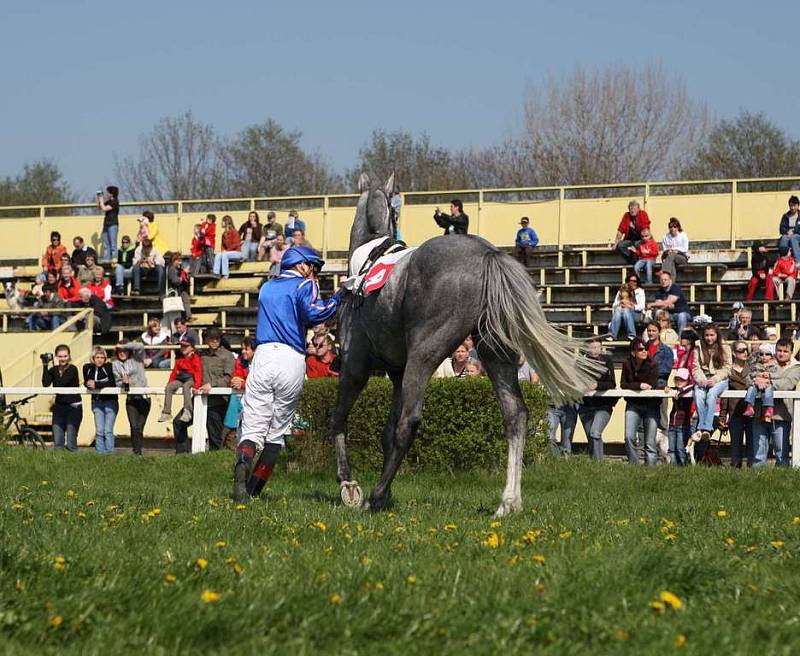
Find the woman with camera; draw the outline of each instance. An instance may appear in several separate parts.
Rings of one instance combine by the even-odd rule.
[[[56,394],[53,406],[52,419],[53,438],[56,450],[66,447],[70,451],[77,451],[77,437],[83,414],[80,394]],[[80,387],[78,369],[70,362],[71,352],[67,345],[61,344],[56,347],[55,354],[45,353],[40,356],[43,364],[42,383],[43,387]],[[55,365],[48,368],[49,364],[53,363],[55,358]]]
[[[95,449],[98,454],[112,454],[114,450],[114,425],[119,408],[117,396],[101,395],[92,395],[91,406],[95,421],[96,431]],[[91,362],[83,365],[84,384],[91,393],[104,389],[116,387],[115,378],[111,363],[107,361],[106,353],[104,348],[98,346],[93,349]]]
[[[151,409],[151,401],[148,396],[128,393],[131,387],[148,387],[144,363],[145,353],[143,343],[119,343],[116,348],[116,359],[113,363],[113,372],[117,386],[126,394],[126,412],[129,422],[132,447],[134,455],[142,455],[144,428]]]

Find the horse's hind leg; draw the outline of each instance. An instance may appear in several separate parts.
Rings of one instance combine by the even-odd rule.
[[[507,478],[500,505],[495,513],[495,517],[501,517],[513,512],[522,511],[521,481],[523,453],[527,420],[527,408],[524,402],[517,377],[516,357],[499,355],[487,347],[479,348],[479,355],[494,388],[504,421],[505,433],[508,444]]]

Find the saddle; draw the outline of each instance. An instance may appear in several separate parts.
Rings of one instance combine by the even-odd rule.
[[[393,268],[398,261],[415,250],[414,248],[408,248],[405,242],[388,237],[383,237],[366,243],[354,251],[350,264],[350,276],[342,283],[342,287],[358,296],[365,297],[371,293],[379,290],[386,283]]]

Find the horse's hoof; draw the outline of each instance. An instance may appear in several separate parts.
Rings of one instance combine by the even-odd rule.
[[[523,508],[521,499],[517,498],[518,499],[504,499],[496,511],[494,515],[495,518],[501,518],[516,512],[521,512]]]
[[[358,507],[362,506],[363,496],[362,490],[356,481],[343,481],[340,485],[340,490],[342,502],[348,507]]]

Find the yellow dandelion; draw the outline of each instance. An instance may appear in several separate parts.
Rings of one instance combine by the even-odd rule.
[[[721,510],[717,511],[717,517],[719,518],[723,518],[727,517],[728,514],[726,510]]]
[[[73,497],[76,496],[76,492],[72,489],[69,489],[67,492],[67,496],[69,497]]]
[[[63,571],[66,566],[66,559],[61,555],[57,555],[54,559],[54,568],[58,571]]]
[[[774,540],[769,543],[773,548],[777,549],[781,549],[784,545],[784,541],[780,540]]]
[[[17,579],[16,582],[15,586],[17,591],[19,592],[23,592],[25,588],[25,584],[24,583],[21,579]]]
[[[15,502],[12,504],[12,508],[16,510],[19,510],[24,508],[24,505],[19,502]]]
[[[318,521],[312,524],[311,523],[311,527],[319,530],[323,532],[327,531],[327,527],[325,523],[321,521]]]
[[[333,552],[333,547],[329,545],[323,548],[325,549],[323,550],[325,555],[331,555]],[[298,545],[301,543],[296,538],[294,544]]]
[[[217,500],[212,497],[207,500],[207,504],[212,507],[216,507],[218,504]]]
[[[495,520],[490,523],[490,527],[493,528],[497,528],[501,527],[501,522]]]
[[[341,605],[343,601],[343,599],[341,595],[336,592],[333,592],[329,597],[328,601],[332,605]]]
[[[150,510],[149,513],[154,516],[159,516],[161,513],[161,509],[159,508],[154,508]]]
[[[797,516],[793,517],[792,523],[795,525],[800,525],[800,516]]]
[[[47,480],[41,480],[40,483],[41,486],[45,486],[49,485],[49,481]]]
[[[195,565],[196,569],[200,570],[204,570],[206,569],[208,565],[208,561],[203,558],[199,558],[195,561]]]
[[[509,559],[508,563],[513,566],[517,564],[520,560],[520,556],[518,554],[513,556]]]
[[[683,606],[683,602],[678,596],[671,592],[667,591],[662,591],[659,595],[660,601],[669,606],[675,610],[680,610]]]
[[[87,515],[85,512],[81,511],[80,511],[77,513],[79,518],[84,519],[88,516]]]
[[[664,604],[662,602],[653,600],[655,601],[650,601],[649,607],[653,610],[659,612],[663,612],[665,608]]]
[[[93,504],[96,503],[92,500],[89,500],[85,502],[85,506],[87,507],[91,507],[95,505]]]
[[[675,523],[671,520],[666,518],[662,518],[661,522],[663,527],[667,529],[670,529],[675,527]]]
[[[457,529],[457,525],[454,523],[449,523],[444,525],[444,529],[448,531],[453,531]]]
[[[522,538],[525,543],[528,544],[534,543],[540,534],[540,530],[528,530],[524,533]]]
[[[500,536],[495,532],[491,532],[486,539],[481,542],[484,547],[495,549],[500,545]]]
[[[362,565],[366,567],[370,565],[372,563],[372,559],[366,556],[363,556],[360,561]]]
[[[173,584],[177,581],[177,577],[173,574],[169,573],[164,576],[164,579],[165,583],[169,584]]]
[[[377,590],[383,590],[384,588],[384,584],[381,582],[379,581],[374,584],[374,588]]]
[[[238,504],[235,506],[235,510],[240,511],[241,511],[245,510],[247,506],[244,504]]]
[[[222,540],[218,540],[215,544],[215,547],[219,549],[223,549],[226,545],[226,542]]]
[[[545,557],[540,554],[536,554],[532,556],[532,560],[537,563],[540,564],[545,564]]]
[[[416,575],[412,574],[407,576],[406,581],[408,584],[413,585],[417,583],[417,579]]]
[[[683,634],[677,634],[673,642],[674,649],[681,649],[686,646],[687,642],[687,637]]]
[[[668,533],[664,535],[664,539],[669,542],[671,542],[677,539],[677,535],[672,533]]]
[[[48,618],[48,622],[51,626],[56,627],[60,627],[63,622],[63,617],[57,614],[56,615],[52,615]]]
[[[725,539],[725,543],[730,546],[736,545],[735,544],[735,539],[729,536],[728,535]]]
[[[568,539],[573,535],[572,531],[567,530],[565,531],[560,532],[559,537],[562,539]]]
[[[445,627],[439,627],[437,631],[437,635],[440,637],[447,637],[449,633],[448,629]]]
[[[210,590],[204,590],[201,595],[201,600],[205,603],[213,603],[219,601],[221,598],[221,594]]]

